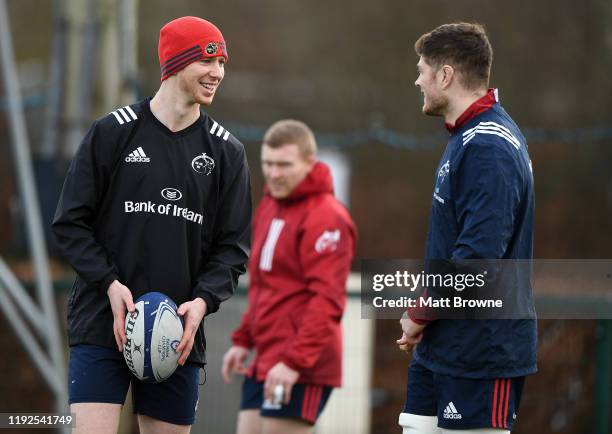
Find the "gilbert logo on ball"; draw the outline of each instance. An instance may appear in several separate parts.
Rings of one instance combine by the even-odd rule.
[[[125,328],[127,341],[123,352],[127,365],[133,374],[142,381],[152,383],[163,381],[171,376],[177,368],[180,354],[175,352],[182,336],[183,330],[182,321],[176,312],[177,307],[173,300],[160,292],[149,292],[138,298],[135,303],[135,311],[126,315]]]

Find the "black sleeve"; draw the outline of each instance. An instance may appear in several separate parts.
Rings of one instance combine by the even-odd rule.
[[[244,149],[240,144],[241,152],[236,158],[236,163],[222,175],[223,181],[220,196],[220,202],[215,221],[214,235],[210,252],[198,278],[198,282],[193,291],[192,298],[201,297],[207,304],[207,314],[216,312],[219,308],[220,303],[230,298],[233,294],[238,284],[238,277],[246,271],[246,264],[250,251],[251,219],[252,210],[249,171]]]
[[[118,278],[118,269],[111,261],[105,249],[98,240],[94,229],[96,217],[109,182],[109,178],[113,163],[112,146],[101,146],[97,123],[94,123],[82,141],[69,167],[52,224],[52,229],[58,246],[66,259],[84,281],[89,285],[98,286],[104,293],[112,281]]]

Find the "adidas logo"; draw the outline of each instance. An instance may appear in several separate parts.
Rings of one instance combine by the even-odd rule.
[[[143,150],[142,147],[138,147],[137,149],[133,151],[125,158],[125,162],[143,162],[147,163],[150,162],[150,158],[146,156],[146,155]]]
[[[454,402],[449,402],[449,403],[444,410],[443,415],[444,419],[462,419],[462,416],[457,410],[453,403]]]

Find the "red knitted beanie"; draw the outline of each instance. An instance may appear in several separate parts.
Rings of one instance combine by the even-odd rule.
[[[161,70],[161,81],[176,73],[191,63],[204,58],[222,56],[227,60],[228,56],[225,41],[220,31],[213,23],[197,17],[185,16],[174,20],[165,25],[160,31],[158,50],[159,59]]]

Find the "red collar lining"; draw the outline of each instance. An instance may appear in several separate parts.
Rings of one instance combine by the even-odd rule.
[[[455,132],[473,118],[478,115],[494,106],[497,102],[497,89],[490,88],[486,95],[480,98],[470,105],[457,119],[454,125],[445,123],[445,126],[451,134]]]

